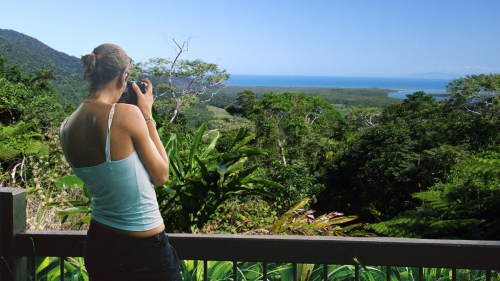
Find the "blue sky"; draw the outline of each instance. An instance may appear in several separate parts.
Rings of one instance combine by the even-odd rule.
[[[383,77],[403,77],[412,73],[438,72],[455,74],[500,73],[500,16],[500,0],[467,1],[455,0],[432,1],[370,0],[361,1],[353,0],[269,1],[253,0],[167,1],[163,0],[141,1],[66,1],[54,0],[6,1],[1,4],[0,17],[0,28],[14,30],[36,38],[55,49],[77,57],[90,53],[94,47],[102,43],[114,43],[123,47],[135,61],[143,61],[155,57],[172,57],[175,53],[171,46],[173,37],[179,42],[192,38],[184,59],[200,59],[217,64],[232,74],[293,75]]]

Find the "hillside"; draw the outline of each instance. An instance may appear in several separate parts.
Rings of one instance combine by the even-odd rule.
[[[0,29],[0,55],[4,56],[7,60],[7,66],[17,65],[20,70],[24,72],[33,73],[45,64],[46,69],[54,69],[54,73],[58,80],[53,82],[57,90],[58,96],[63,104],[72,103],[76,105],[87,96],[87,85],[83,78],[83,70],[80,59],[55,50],[34,38],[12,30],[8,30]]]
[[[65,54],[65,53],[55,50],[34,38],[18,32],[11,30],[0,29],[0,37],[3,37],[24,50],[41,59],[46,64],[46,68],[50,66],[69,73],[83,73],[82,63],[79,58]]]

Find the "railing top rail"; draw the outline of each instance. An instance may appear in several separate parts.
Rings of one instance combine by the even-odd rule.
[[[452,268],[485,269],[493,269],[500,268],[500,241],[450,240],[395,238],[367,237],[360,238],[346,237],[275,235],[214,235],[192,234],[169,234],[169,241],[176,249],[181,259],[218,260],[258,262],[294,262],[301,263],[354,264],[354,258],[367,265],[416,266]],[[16,235],[17,249],[21,255],[29,256],[33,255],[33,242],[35,245],[36,256],[82,256],[87,231],[26,231]]]
[[[500,248],[500,241],[478,240],[428,239],[406,238],[380,237],[353,237],[331,236],[313,236],[291,235],[253,235],[231,234],[198,234],[176,233],[169,233],[168,236],[176,239],[204,239],[211,240],[215,239],[232,240],[250,240],[255,239],[261,241],[289,240],[298,241],[322,242],[363,243],[367,243],[371,244],[376,243],[399,244],[426,245],[441,245],[463,246],[463,247],[472,246],[476,247],[481,246]],[[24,236],[44,236],[48,235],[53,236],[75,236],[86,237],[87,231],[23,231],[17,235]]]

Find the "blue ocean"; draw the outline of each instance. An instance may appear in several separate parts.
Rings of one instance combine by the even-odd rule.
[[[245,86],[249,87],[260,86],[302,87],[348,88],[376,88],[396,90],[400,92],[390,93],[388,97],[400,98],[405,99],[406,95],[418,91],[423,91],[429,94],[442,94],[446,93],[445,85],[451,81],[448,79],[433,79],[411,78],[386,78],[364,77],[344,77],[322,76],[296,76],[274,75],[244,75],[232,74],[226,85],[237,86]]]

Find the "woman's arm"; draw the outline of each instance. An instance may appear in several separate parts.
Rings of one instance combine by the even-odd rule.
[[[169,166],[169,161],[156,129],[154,122],[149,122],[146,124],[146,119],[152,117],[152,113],[151,109],[153,104],[152,85],[149,80],[143,79],[148,85],[146,93],[142,94],[138,86],[134,84],[133,87],[138,97],[138,106],[127,106],[125,114],[130,117],[126,119],[131,123],[127,127],[136,150],[150,176],[152,183],[156,186],[161,186],[168,180]]]

